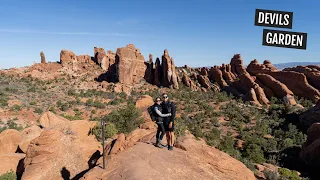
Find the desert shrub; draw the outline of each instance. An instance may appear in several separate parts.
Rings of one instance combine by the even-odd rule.
[[[34,101],[33,101],[28,104],[32,105],[34,105],[38,104]]]
[[[5,90],[7,92],[12,93],[15,94],[13,93],[18,93],[18,89],[6,87]]]
[[[175,121],[175,133],[177,137],[183,136],[185,135],[185,131],[188,129],[186,123],[184,119],[180,118],[176,118]]]
[[[220,142],[220,130],[216,128],[213,127],[211,130],[211,131],[205,133],[205,136],[204,134],[207,144],[211,146],[217,146]]]
[[[125,99],[119,98],[115,98],[115,99],[109,102],[108,104],[111,105],[118,105],[126,101]]]
[[[40,108],[36,108],[34,112],[38,114],[42,114],[43,112],[44,111]]]
[[[28,89],[27,88],[27,92],[36,92],[36,88],[37,87],[33,86]]]
[[[22,107],[19,105],[16,104],[14,105],[9,109],[12,111],[20,111]]]
[[[272,171],[268,170],[264,170],[263,172],[265,176],[266,179],[269,180],[278,180],[279,178],[279,176],[277,172]]]
[[[280,180],[300,180],[300,178],[297,171],[293,170],[291,170],[284,168],[279,168],[278,171],[280,175]]]
[[[144,120],[140,118],[141,114],[141,112],[136,109],[135,105],[130,103],[131,104],[127,104],[126,107],[113,111],[109,114],[103,117],[103,120],[108,123],[114,123],[119,132],[125,133],[129,133],[138,127],[143,121]]]
[[[0,107],[3,107],[8,106],[8,102],[9,98],[8,97],[5,93],[0,91]]]
[[[105,138],[110,138],[117,134],[118,133],[118,129],[116,127],[114,123],[107,123],[105,126],[104,132],[105,136]],[[93,128],[93,133],[100,142],[102,139],[102,131],[101,122],[98,122],[94,129]]]
[[[188,128],[193,135],[197,138],[201,138],[204,137],[204,132],[203,134],[202,129],[200,125],[196,123],[189,123],[189,124]]]
[[[107,106],[105,104],[101,103],[102,102],[95,100],[94,102],[92,99],[88,99],[86,102],[86,106],[100,108],[98,109],[103,109]]]
[[[263,152],[261,148],[261,147],[256,144],[250,144],[245,148],[245,152],[243,154],[244,157],[256,163],[260,164],[264,162],[265,162],[265,160]]]
[[[16,180],[17,178],[16,173],[12,170],[8,171],[7,173],[3,174],[0,176],[0,180]]]
[[[231,136],[225,136],[221,141],[219,145],[218,144],[218,149],[219,149],[232,156],[235,158],[239,159],[240,154],[239,154],[240,152],[235,149],[234,145],[235,141],[234,143],[234,138]]]
[[[20,131],[24,128],[20,125],[19,125],[12,120],[9,120],[6,125],[7,126],[2,126],[4,127],[0,128],[0,132],[1,132],[7,129],[14,129]]]

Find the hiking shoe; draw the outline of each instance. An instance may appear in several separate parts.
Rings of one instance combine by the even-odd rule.
[[[161,143],[157,143],[155,146],[159,148],[163,148],[162,144]]]
[[[173,146],[171,146],[167,149],[170,151],[172,151],[173,150]]]

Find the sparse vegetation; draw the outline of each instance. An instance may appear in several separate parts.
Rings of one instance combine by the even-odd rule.
[[[7,173],[3,174],[0,176],[0,180],[16,180],[17,179],[16,172],[15,174],[13,170],[8,171]]]

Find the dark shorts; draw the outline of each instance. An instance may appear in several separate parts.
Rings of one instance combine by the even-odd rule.
[[[174,123],[172,124],[172,128],[169,128],[169,123],[167,124],[165,124],[165,131],[173,132],[174,130]]]

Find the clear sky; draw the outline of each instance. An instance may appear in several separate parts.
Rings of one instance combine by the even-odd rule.
[[[241,53],[246,65],[253,59],[257,59],[261,62],[268,59],[274,63],[308,61],[319,62],[320,42],[320,30],[319,9],[320,3],[315,0],[302,1],[298,0],[198,0],[51,0],[0,0],[0,68],[20,67],[30,65],[34,62],[40,62],[40,51],[44,51],[47,61],[59,61],[61,49],[71,50],[78,55],[83,54],[93,55],[93,46],[115,51],[119,47],[123,47],[130,43],[135,44],[147,60],[149,53],[153,54],[154,58],[162,55],[164,49],[168,49],[170,56],[174,57],[177,66],[187,65],[194,66],[211,66],[229,62],[233,55]],[[262,46],[262,35],[263,27],[254,26],[255,8],[288,11],[294,12],[293,21],[293,29],[278,29],[308,33],[307,50],[301,50]]]

